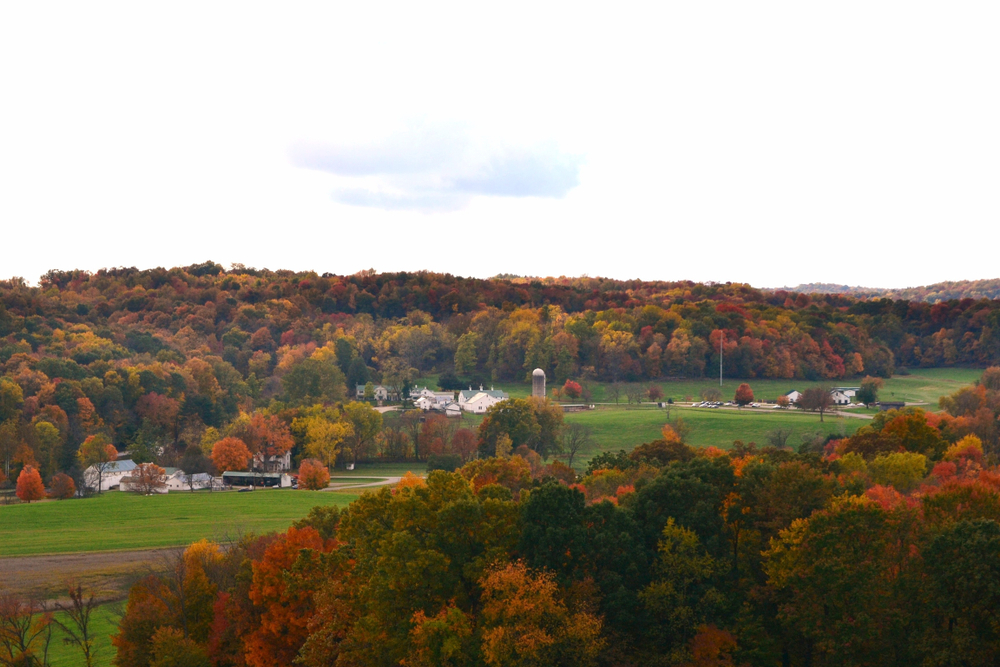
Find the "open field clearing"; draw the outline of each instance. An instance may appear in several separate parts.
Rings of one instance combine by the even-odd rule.
[[[109,603],[101,606],[93,612],[91,619],[91,628],[95,635],[94,656],[94,667],[110,667],[115,654],[115,650],[111,643],[111,635],[117,633],[117,629],[122,603]],[[53,633],[49,651],[49,664],[53,667],[77,667],[83,663],[83,654],[77,646],[64,644],[63,640],[66,635],[62,630],[57,628]],[[64,621],[65,613],[56,613],[57,618]]]
[[[146,497],[120,492],[110,492],[94,498],[24,504],[0,507],[0,557],[25,555],[142,549],[185,545],[203,538],[225,540],[243,533],[279,531],[306,515],[312,506],[330,504],[345,506],[356,496],[336,493],[285,489],[281,490],[260,490],[250,493],[224,492],[173,493]]]
[[[765,444],[767,432],[780,428],[792,431],[786,444],[797,447],[802,441],[802,436],[817,433],[843,435],[849,435],[865,424],[867,420],[826,415],[821,423],[817,414],[792,411],[768,411],[683,408],[673,408],[670,412],[671,419],[681,418],[691,429],[686,441],[693,446],[715,446],[725,449],[730,448],[735,440]],[[590,458],[605,451],[628,450],[639,444],[659,439],[662,426],[667,422],[666,410],[651,409],[602,409],[565,415],[566,422],[586,425],[593,429],[594,447],[578,453],[573,466],[579,470],[584,469]]]
[[[888,401],[931,403],[935,410],[938,398],[973,382],[981,376],[982,368],[927,368],[912,370],[910,375],[897,375],[885,381],[885,386],[879,397]],[[740,379],[724,378],[721,390],[725,400],[731,400],[739,384],[746,382],[750,384],[757,399],[773,401],[776,397],[794,389],[801,391],[807,388],[824,384],[828,386],[858,386],[860,378],[821,382],[792,379]],[[697,401],[702,390],[708,388],[720,389],[718,376],[700,378],[637,382],[644,387],[656,385],[664,391],[664,400],[671,398],[677,403],[689,397]],[[591,392],[591,402],[615,402],[611,389],[611,383],[593,382],[585,384]],[[495,383],[496,388],[508,392],[513,399],[529,396],[531,391],[530,383]],[[418,386],[426,385],[436,390],[437,375],[431,375],[420,379]],[[623,390],[618,399],[623,405],[627,400]],[[553,387],[557,386],[550,379],[547,388],[550,394]]]

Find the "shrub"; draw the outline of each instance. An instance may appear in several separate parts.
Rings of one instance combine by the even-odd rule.
[[[463,465],[461,456],[457,454],[436,454],[428,457],[427,470],[429,472],[436,470],[442,470],[448,472],[454,472]]]

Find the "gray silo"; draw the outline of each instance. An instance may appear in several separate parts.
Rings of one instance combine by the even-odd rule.
[[[546,394],[546,386],[545,388],[546,379],[544,370],[537,368],[532,372],[532,397],[544,398]]]

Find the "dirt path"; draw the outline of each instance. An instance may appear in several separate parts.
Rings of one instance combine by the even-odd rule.
[[[402,477],[380,477],[378,481],[374,482],[360,483],[353,483],[349,481],[338,481],[341,480],[346,480],[346,478],[338,478],[331,479],[329,486],[321,491],[338,491],[350,489],[356,489],[381,486],[395,484],[399,482]]]
[[[104,596],[113,597],[121,594],[136,577],[149,571],[163,569],[170,559],[181,552],[184,548],[166,548],[145,550],[41,555],[0,558],[0,592],[15,592],[21,595],[47,599],[56,599],[65,595],[67,581],[74,580]]]

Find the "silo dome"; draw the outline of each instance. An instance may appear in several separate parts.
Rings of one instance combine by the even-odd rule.
[[[545,387],[546,379],[544,370],[537,368],[532,372],[532,396],[538,398],[544,398],[546,393]]]

